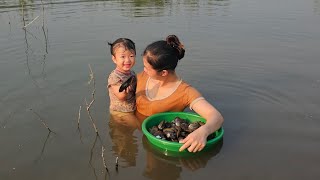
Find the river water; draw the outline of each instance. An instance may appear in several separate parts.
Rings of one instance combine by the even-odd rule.
[[[141,0],[64,0],[0,0],[0,162],[0,180],[25,179],[67,180],[110,179],[263,179],[320,179],[320,47],[320,0],[198,0],[153,1]],[[106,88],[106,78],[114,67],[107,44],[119,37],[129,37],[136,43],[138,56],[134,71],[139,72],[143,69],[141,54],[146,46],[153,41],[164,39],[168,34],[176,34],[186,46],[186,55],[177,68],[177,72],[183,79],[199,89],[203,96],[221,112],[225,119],[223,140],[210,151],[190,158],[170,157],[157,152],[153,149],[140,131],[114,125],[110,120],[108,108],[109,100]],[[90,104],[94,90],[95,100],[91,107],[90,111],[99,133],[97,137],[85,107],[85,100]],[[90,67],[96,84],[90,82]],[[43,123],[47,125],[53,132],[49,133]],[[104,168],[103,157],[109,171]],[[116,157],[119,165],[116,170]],[[105,150],[102,158],[102,146]]]

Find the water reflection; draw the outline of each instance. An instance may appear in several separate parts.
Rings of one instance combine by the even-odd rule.
[[[20,15],[21,15],[23,23],[24,23],[24,27],[26,25],[26,21],[28,21],[34,16],[33,12],[34,13],[33,9],[35,8],[34,5],[34,1],[32,0],[19,0],[18,4],[19,10]]]
[[[305,164],[301,177],[314,172],[314,157],[318,157],[315,148],[301,148],[289,153],[284,153],[293,146],[291,134],[300,134],[299,138],[310,137],[314,140],[319,124],[319,112],[319,99],[316,95],[320,87],[318,61],[319,53],[317,49],[319,42],[317,18],[320,13],[320,0],[312,0],[307,2],[297,1],[279,8],[274,8],[274,2],[260,1],[248,6],[244,5],[249,1],[212,0],[189,1],[185,0],[161,1],[108,0],[104,1],[91,0],[43,0],[46,5],[42,6],[40,0],[24,0],[24,14],[18,0],[0,0],[0,20],[3,22],[0,27],[1,55],[1,112],[0,125],[2,154],[0,158],[2,163],[7,165],[0,172],[1,179],[21,179],[29,175],[29,179],[54,179],[53,174],[59,174],[60,179],[74,179],[75,175],[97,179],[102,179],[101,145],[95,137],[88,134],[92,130],[91,123],[82,128],[83,138],[79,130],[81,144],[77,146],[78,136],[69,136],[75,127],[71,126],[79,99],[86,91],[84,83],[87,76],[86,67],[88,63],[100,67],[96,70],[98,81],[97,94],[101,101],[97,101],[95,112],[98,119],[105,119],[105,110],[100,110],[105,107],[104,75],[112,65],[105,57],[105,48],[100,47],[104,40],[120,34],[131,34],[141,48],[156,36],[172,31],[181,33],[190,43],[187,61],[182,61],[186,80],[192,81],[203,90],[208,99],[214,101],[226,117],[226,126],[236,130],[242,127],[251,130],[247,133],[240,133],[239,139],[261,131],[290,134],[277,141],[249,147],[234,141],[225,142],[224,147],[235,147],[238,151],[226,151],[227,155],[216,177],[227,179],[225,169],[238,178],[243,170],[252,169],[250,166],[239,168],[240,163],[229,166],[240,151],[256,160],[262,157],[259,149],[272,152],[268,155],[284,163],[278,165],[286,166],[286,160],[302,156],[301,163],[294,163],[292,168],[299,169],[301,164]],[[117,179],[124,171],[134,178],[143,179],[150,177],[165,179],[171,177],[175,179],[190,174],[189,169],[205,176],[212,174],[212,164],[218,162],[215,154],[192,159],[185,159],[168,157],[156,152],[145,145],[145,150],[139,146],[142,138],[136,138],[133,131],[113,124],[109,128],[103,123],[108,142],[106,156],[112,171],[115,155],[119,157],[119,174],[111,179]],[[54,122],[62,136],[66,137],[61,143],[62,151],[50,147],[51,136],[34,130],[33,136],[25,136],[35,127],[24,111],[28,106],[37,107],[42,111],[58,117]],[[272,159],[267,157],[261,158],[262,166],[253,167],[254,174],[249,173],[248,180],[266,173],[265,164],[272,165]],[[275,178],[293,177],[292,173],[280,170],[276,167],[266,167]],[[233,18],[213,18],[208,16],[225,11]],[[270,138],[270,133],[260,134],[262,136],[252,137],[252,142]],[[27,141],[29,146],[16,152],[17,146]],[[316,141],[307,141],[301,145],[317,147]],[[25,29],[21,28],[39,15],[38,19]],[[71,158],[78,154],[77,161],[85,163],[74,163]],[[39,157],[40,161],[36,164],[31,161]],[[237,116],[241,121],[229,117]],[[39,91],[36,85],[44,87]],[[14,166],[18,171],[10,171]],[[46,72],[50,79],[46,81]],[[82,170],[76,173],[72,169]],[[152,16],[156,18],[139,18]],[[280,123],[276,128],[274,122]],[[158,170],[165,173],[159,175]],[[43,78],[46,84],[41,84]],[[41,144],[35,147],[39,140]],[[204,22],[210,25],[203,26]]]
[[[39,156],[35,161],[35,163],[38,163],[41,159],[42,161],[44,153],[47,143],[47,142],[52,132],[53,131],[49,131],[43,144],[40,155]]]
[[[148,0],[111,0],[107,1],[103,0],[69,0],[65,1],[61,0],[55,0],[47,1],[39,3],[39,0],[36,1],[32,0],[18,0],[14,1],[2,1],[2,6],[1,4],[0,9],[4,8],[10,8],[25,7],[29,6],[35,8],[42,4],[46,5],[71,4],[84,3],[88,2],[87,6],[96,6],[98,3],[104,6],[111,6],[115,5],[114,9],[119,9],[122,15],[126,17],[152,17],[171,16],[177,13],[173,12],[181,11],[182,7],[188,9],[187,13],[199,13],[202,9],[206,10],[205,14],[209,15],[213,15],[216,7],[222,6],[226,7],[230,5],[230,0],[205,0],[201,1],[195,0],[180,0],[176,1],[162,0],[156,0],[152,1]],[[24,13],[27,19],[29,16],[27,12]],[[26,11],[28,10],[26,7]]]
[[[213,147],[204,152],[199,152],[195,154],[189,154],[189,156],[179,156],[177,153],[177,156],[168,156],[166,155],[158,149],[151,145],[145,136],[142,137],[143,146],[147,153],[146,162],[146,166],[144,172],[144,176],[148,177],[152,179],[180,179],[180,174],[183,168],[185,168],[191,171],[196,171],[202,168],[205,168],[207,163],[211,159],[219,153],[223,145],[223,139],[220,141]]]
[[[146,17],[157,16],[161,16],[165,15],[165,13],[166,1],[159,0],[153,1],[145,0],[137,1],[135,0],[131,2],[133,3],[126,3],[123,1],[118,1],[124,5],[120,7],[122,8],[121,9],[122,15],[128,17]]]
[[[26,13],[28,8],[26,8],[25,4],[29,2],[33,4],[33,0],[27,1],[20,0],[19,3],[21,6],[22,19],[24,34],[25,46],[26,64],[28,71],[28,73],[31,78],[34,85],[40,89],[39,84],[36,79],[30,67],[30,63],[29,61],[30,55],[34,55],[34,51],[31,47],[30,43],[29,42],[29,37],[26,35],[31,35],[34,39],[38,40],[37,36],[28,30],[28,26],[30,25],[31,27],[32,23],[40,16],[36,16],[33,20],[29,21],[25,18],[27,14]],[[46,60],[48,52],[48,29],[45,22],[45,10],[44,5],[42,0],[41,0],[42,8],[42,25],[41,27],[44,38],[44,46],[45,52],[43,52],[41,59],[42,68],[41,73],[42,78],[45,79],[46,76],[45,71]]]
[[[118,113],[116,114],[111,114],[110,116],[109,127],[109,134],[113,144],[112,149],[116,156],[119,157],[119,166],[122,167],[128,167],[135,166],[136,164],[136,158],[138,151],[137,141],[137,137],[134,135],[134,131],[137,129],[136,126],[135,118],[131,114],[125,113]]]
[[[98,179],[99,171],[97,173],[97,169],[94,165],[93,158],[95,154],[97,159],[98,156],[99,158],[99,160],[103,161],[104,165],[105,165],[104,153],[105,147],[101,138],[99,135],[100,134],[96,134],[94,141],[90,149],[90,156],[88,164],[89,164],[90,169],[91,169],[96,180]],[[106,174],[104,174],[104,179],[108,179],[107,178],[110,174],[109,175],[109,170],[107,166],[105,166],[105,168],[106,172],[102,172]],[[100,146],[98,147],[96,147],[96,144],[99,139]],[[94,149],[98,148],[97,149],[97,150]],[[98,149],[100,148],[101,150]],[[96,154],[94,153],[97,152]]]
[[[94,151],[94,149],[96,145],[97,140],[99,136],[100,135],[96,134],[94,141],[90,150],[90,155],[89,162],[88,162],[91,169],[94,175],[96,180],[98,179],[97,172],[96,174],[96,169],[93,165],[92,162]]]
[[[153,1],[146,0],[144,1],[132,1],[132,3],[128,3],[128,1],[118,1],[122,3],[121,9],[123,16],[130,17],[155,17],[168,16],[172,16],[176,14],[175,12],[181,11],[181,7],[187,9],[186,13],[194,14],[203,13],[199,11],[202,9],[206,10],[205,14],[209,16],[215,14],[215,6],[230,6],[230,0],[210,0],[204,1],[192,0],[170,1],[163,0]]]

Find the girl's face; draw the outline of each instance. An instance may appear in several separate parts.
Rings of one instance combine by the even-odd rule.
[[[154,79],[158,79],[159,77],[160,76],[158,71],[154,69],[153,68],[148,62],[149,61],[147,61],[145,56],[143,56],[144,71],[150,78]]]
[[[134,51],[133,50],[129,50],[121,46],[117,48],[116,47],[114,55],[112,55],[112,59],[113,61],[116,65],[116,69],[122,72],[126,73],[130,72],[130,69],[134,66],[135,62],[135,55],[136,55]]]

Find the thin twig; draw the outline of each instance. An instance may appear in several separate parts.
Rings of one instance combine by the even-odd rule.
[[[39,16],[37,16],[37,17],[32,20],[32,21],[27,24],[28,25],[23,26],[23,28],[25,28],[35,21]]]
[[[79,129],[80,118],[81,106],[80,104],[78,115],[78,127]]]
[[[42,28],[44,35],[46,48],[46,52],[48,55],[48,36],[45,31],[44,24],[45,15],[44,10],[44,5],[42,0],[41,0],[42,8]],[[48,32],[48,27],[47,30]]]
[[[39,119],[42,123],[49,131],[49,132],[53,132],[47,125],[44,121],[45,120],[42,120],[39,114],[34,111],[32,110],[34,109],[29,109],[37,116],[38,116]]]
[[[95,100],[94,98],[92,100],[89,105],[87,103],[87,111],[89,111],[91,106]],[[94,95],[94,94],[91,95],[94,97]]]
[[[89,105],[88,107],[87,105],[87,108],[88,112],[91,106],[95,100],[95,90],[96,92],[95,84],[95,80],[93,72],[90,64],[88,64],[90,70],[90,74],[88,75],[90,75],[90,79],[88,83],[89,84],[90,84],[92,80],[93,84],[93,88],[92,95],[92,100]]]
[[[6,118],[3,122],[1,126],[2,128],[6,128],[6,124],[8,123],[10,119],[12,119],[13,116],[15,112],[10,112],[8,118]]]
[[[81,130],[78,126],[77,130],[79,134],[80,138],[80,141],[83,145],[82,135]]]
[[[118,171],[118,157],[116,157],[116,163],[115,168],[116,166],[116,171]]]
[[[87,111],[89,118],[91,121],[96,133],[98,134],[98,131],[96,126],[92,117],[89,109],[88,108],[88,104],[85,98],[85,102],[87,106]]]
[[[90,103],[88,104],[85,98],[85,101],[87,108],[86,107],[88,115],[92,123],[96,133],[98,134],[98,131],[95,124],[93,119],[91,115],[90,109],[92,105],[95,100],[95,93],[96,89],[95,84],[95,80],[93,72],[90,64],[88,64],[90,71],[90,81],[88,83],[90,84],[92,80],[93,84],[92,99]]]
[[[24,16],[25,18],[24,13],[24,4],[23,0],[21,4],[22,12],[23,24],[25,27],[25,19]]]
[[[104,153],[105,149],[102,145],[102,153],[101,157],[102,155],[103,164],[107,172],[109,171],[107,167],[106,162],[104,157]]]
[[[92,75],[94,75],[90,64],[88,64],[90,71],[90,75],[89,73],[90,78],[88,82],[88,84],[91,84],[91,82],[94,78],[94,76]]]

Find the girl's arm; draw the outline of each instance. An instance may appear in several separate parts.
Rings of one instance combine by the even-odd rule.
[[[180,149],[178,150],[182,151],[187,148],[189,152],[195,152],[200,151],[205,147],[207,140],[207,136],[219,129],[221,127],[224,120],[222,116],[218,110],[212,106],[209,102],[204,99],[202,99],[195,103],[192,107],[193,110],[198,114],[205,119],[206,119],[206,123],[202,126],[190,134],[184,139],[179,143],[184,143]]]

